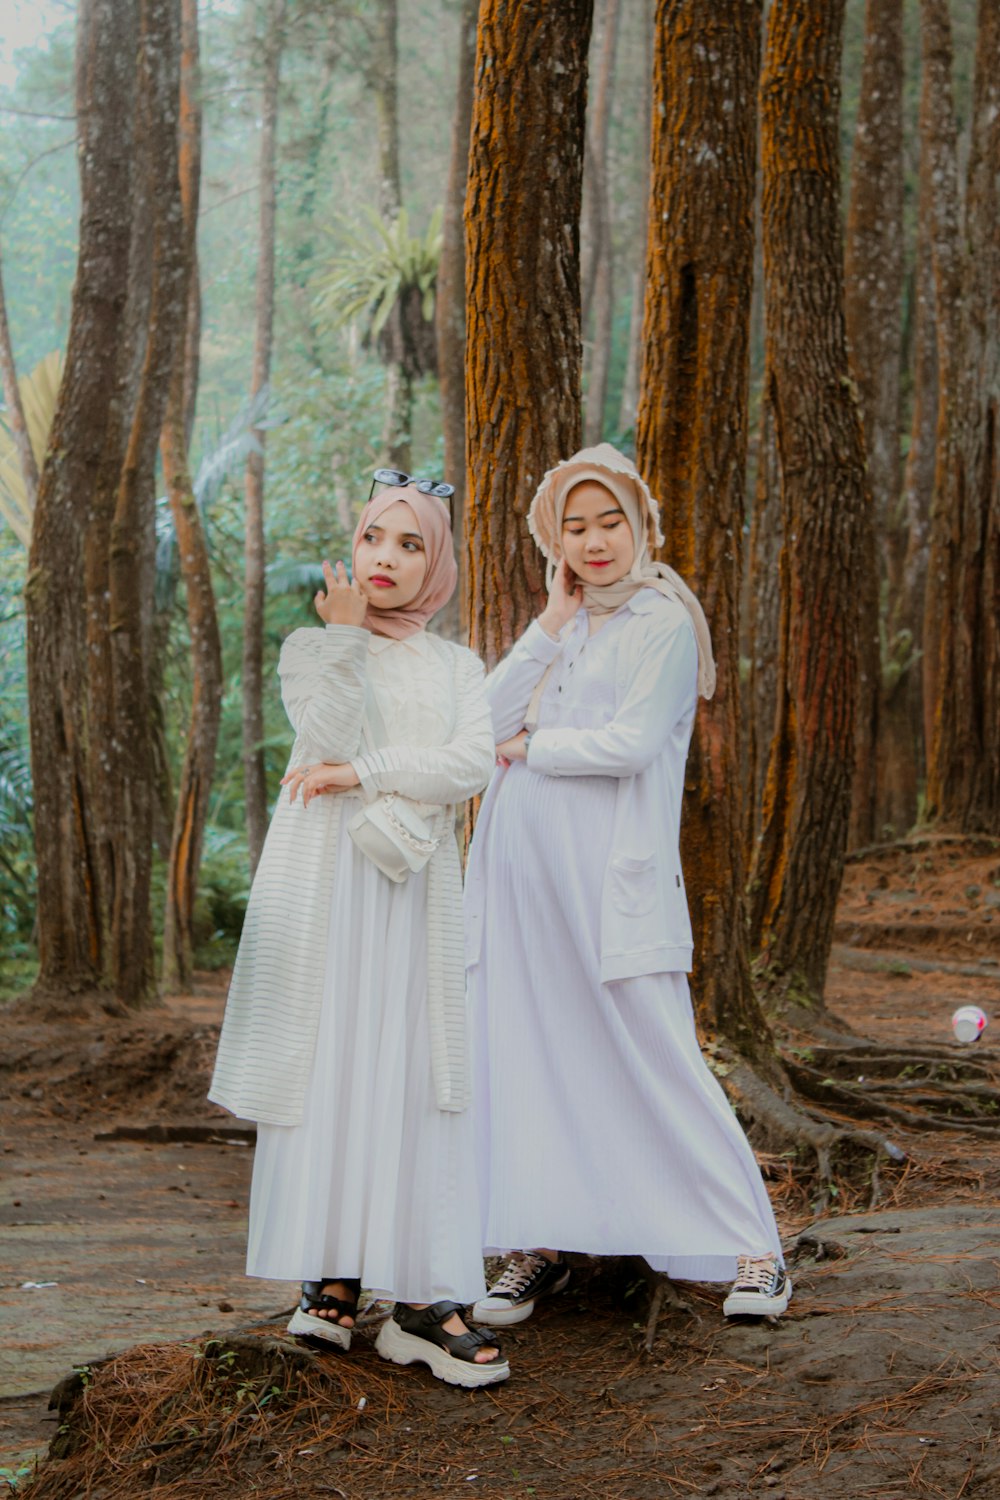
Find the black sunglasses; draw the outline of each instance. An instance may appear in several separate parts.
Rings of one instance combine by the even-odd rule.
[[[445,482],[411,476],[402,471],[389,468],[377,468],[374,473],[368,499],[371,500],[376,483],[404,488],[412,484],[419,492],[432,495],[448,502],[449,515],[453,525],[452,499],[455,487]]]

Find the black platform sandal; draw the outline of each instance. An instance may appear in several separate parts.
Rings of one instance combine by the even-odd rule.
[[[376,1351],[384,1358],[400,1365],[422,1362],[428,1365],[435,1376],[450,1384],[471,1388],[497,1383],[509,1377],[510,1367],[499,1351],[499,1341],[494,1334],[473,1328],[459,1335],[447,1333],[442,1326],[453,1313],[463,1314],[463,1305],[449,1301],[440,1301],[418,1310],[397,1302],[391,1316],[385,1320],[375,1342]],[[481,1348],[497,1347],[498,1355],[493,1361],[477,1363],[474,1356]]]
[[[316,1339],[346,1351],[350,1349],[352,1329],[324,1316],[317,1316],[316,1312],[334,1312],[338,1319],[347,1316],[356,1318],[358,1300],[361,1290],[360,1279],[331,1276],[319,1281],[303,1282],[300,1303],[287,1326],[287,1331],[301,1337]],[[353,1301],[322,1292],[322,1287],[337,1283],[353,1292]]]

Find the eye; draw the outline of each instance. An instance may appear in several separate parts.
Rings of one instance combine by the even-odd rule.
[[[375,540],[375,533],[370,530],[364,533],[363,540],[367,543],[374,544]]]
[[[584,534],[584,527],[570,527],[565,529],[567,530],[569,535],[579,536]]]
[[[421,543],[409,540],[403,543],[404,550],[410,550],[417,553],[424,551]]]

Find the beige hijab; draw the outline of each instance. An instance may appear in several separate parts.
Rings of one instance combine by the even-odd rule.
[[[590,613],[607,614],[619,609],[641,588],[650,587],[684,605],[692,619],[698,648],[698,693],[709,700],[715,692],[716,675],[709,628],[702,608],[695,594],[670,566],[652,560],[652,549],[663,544],[658,511],[647,486],[632,462],[607,442],[578,452],[545,473],[528,512],[528,528],[547,560],[547,581],[549,585],[562,558],[561,537],[566,498],[574,486],[589,478],[602,483],[617,500],[631,527],[636,551],[630,573],[616,583],[600,586],[582,584],[584,604]]]

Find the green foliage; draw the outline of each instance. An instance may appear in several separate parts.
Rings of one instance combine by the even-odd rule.
[[[34,1476],[35,1470],[34,1464],[22,1463],[16,1468],[5,1466],[0,1466],[0,1481],[7,1486],[7,1493],[14,1494],[21,1485]]]
[[[37,466],[41,469],[55,413],[58,391],[62,370],[62,355],[56,351],[46,356],[27,376],[22,376],[18,382],[25,424]],[[9,423],[0,418],[0,513],[26,550],[30,543],[33,512],[23,475],[18,451]]]
[[[408,290],[419,294],[421,314],[425,322],[433,320],[435,283],[442,245],[441,209],[435,210],[424,238],[410,234],[408,213],[404,207],[394,224],[386,226],[375,212],[367,207],[363,214],[375,235],[375,242],[357,231],[347,231],[347,249],[332,261],[329,273],[320,280],[319,306],[336,329],[362,314],[367,318],[367,336],[376,343],[395,307],[403,302]]]

